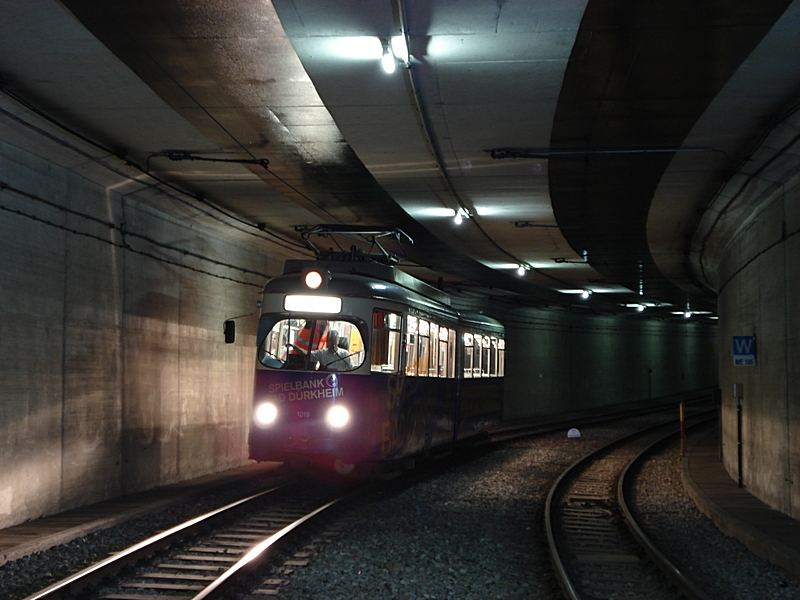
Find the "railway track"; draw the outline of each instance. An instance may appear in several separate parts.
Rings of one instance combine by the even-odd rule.
[[[231,597],[231,588],[258,597],[277,594],[293,566],[304,566],[308,557],[301,543],[293,542],[298,533],[301,540],[310,537],[302,535],[308,525],[319,521],[318,517],[353,493],[336,493],[329,488],[314,490],[306,483],[272,487],[154,536],[68,578],[30,596],[26,600],[74,597],[114,600],[173,600],[194,598]],[[586,488],[567,497],[571,501],[578,499],[597,514],[612,515],[613,510],[602,505],[598,489],[613,489],[615,483],[601,484],[595,481]],[[649,586],[644,595],[634,593],[627,597],[653,597]],[[409,485],[401,478],[392,482],[397,486]],[[596,538],[597,530],[587,524],[587,528]],[[274,569],[274,558],[282,560]],[[264,577],[265,568],[274,575]],[[581,595],[572,597],[609,597]],[[548,513],[553,494],[548,499]],[[675,598],[674,591],[665,597]]]
[[[217,598],[223,597],[271,558],[285,557],[275,549],[299,538],[317,518],[353,493],[342,489],[312,488],[307,483],[277,486],[252,495],[200,516],[145,540],[26,598],[25,600],[46,600],[77,597],[107,600],[175,600]],[[258,580],[256,593],[270,594],[281,581]]]
[[[674,423],[651,427],[621,438],[581,458],[564,471],[551,489],[546,502],[545,512],[547,539],[557,576],[565,596],[573,600],[581,600],[613,598],[617,600],[632,599],[672,600],[678,597],[707,600],[707,596],[664,556],[658,550],[637,524],[625,498],[626,477],[632,465],[665,440],[677,434]]]

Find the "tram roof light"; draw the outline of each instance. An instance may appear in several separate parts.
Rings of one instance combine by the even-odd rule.
[[[305,285],[311,289],[318,289],[322,285],[323,279],[322,274],[318,271],[312,270],[307,272],[304,278]]]
[[[319,290],[327,286],[328,282],[332,279],[331,274],[327,269],[314,267],[306,270],[302,274],[302,279],[305,286],[312,290]]]

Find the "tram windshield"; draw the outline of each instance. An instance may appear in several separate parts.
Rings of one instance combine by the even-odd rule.
[[[275,323],[259,349],[258,357],[260,362],[269,368],[314,371],[349,371],[360,367],[364,360],[365,354],[363,340],[360,332],[355,324],[345,320],[307,319],[284,319]]]

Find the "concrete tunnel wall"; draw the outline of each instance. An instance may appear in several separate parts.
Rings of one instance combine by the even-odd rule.
[[[222,319],[254,311],[263,280],[129,236],[134,232],[225,262],[269,274],[280,273],[284,258],[274,247],[213,220],[163,194],[150,195],[137,184],[108,172],[93,161],[36,137],[8,122],[0,122],[0,182],[29,194],[0,188],[0,462],[0,527],[124,494],[246,463],[253,376],[255,317],[240,320],[236,345],[224,345],[221,333]],[[508,314],[507,417],[544,414],[636,400],[714,384],[709,328],[639,319],[588,316],[531,309]],[[85,216],[125,226],[126,236]],[[648,390],[647,368],[652,368],[652,390]],[[224,277],[249,281],[246,286]]]
[[[743,481],[746,488],[771,506],[800,519],[800,390],[800,234],[800,175],[795,175],[763,199],[762,203],[731,237],[722,253],[719,268],[721,286],[719,295],[720,335],[720,382],[723,405],[723,464],[732,478],[738,478],[737,429],[737,411],[733,391],[733,383],[742,383],[744,392],[743,413]],[[734,366],[732,358],[732,337],[756,336],[757,362],[755,366]]]
[[[34,196],[30,197],[0,188],[0,418],[0,527],[111,497],[228,468],[245,462],[253,375],[255,317],[238,322],[242,332],[235,345],[224,345],[221,322],[227,317],[254,311],[265,278],[251,277],[252,287],[214,276],[248,278],[237,271],[204,262],[128,236],[64,209],[124,225],[126,230],[260,272],[279,273],[283,258],[266,254],[262,243],[203,217],[163,194],[156,199],[160,207],[123,193],[142,188],[127,181],[101,185],[89,180],[87,173],[98,165],[27,138],[25,132],[8,142],[15,132],[3,129],[0,140],[0,181]],[[128,244],[135,253],[112,244]],[[212,274],[200,273],[184,267],[200,268]],[[26,145],[34,146],[36,154],[22,148]]]
[[[642,401],[717,385],[717,360],[716,325],[708,321],[659,320],[632,314],[613,316],[589,315],[563,310],[519,309],[506,314],[507,361],[505,389],[505,417],[511,418],[578,411],[595,407]]]

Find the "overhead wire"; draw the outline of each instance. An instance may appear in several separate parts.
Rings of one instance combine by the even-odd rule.
[[[75,216],[119,232],[124,240],[127,237],[135,237],[156,246],[217,265],[244,273],[258,276],[267,279],[272,279],[271,275],[208,257],[190,250],[162,242],[148,236],[128,230],[123,226],[110,221],[104,220],[89,214],[66,207],[56,202],[41,197],[16,187],[0,179],[0,191],[8,191],[28,199],[41,203],[65,213]]]
[[[306,251],[305,246],[271,231],[258,223],[254,223],[226,210],[199,194],[188,191],[156,174],[117,151],[85,135],[59,120],[4,85],[0,85],[0,92],[46,121],[85,143],[114,157],[130,167],[156,182],[158,185],[142,181],[84,151],[70,143],[4,109],[0,108],[1,113],[26,127],[95,162],[113,173],[144,186],[166,193],[160,186],[164,186],[181,196],[185,196],[234,221],[263,233],[264,235],[236,228],[239,231],[278,245],[287,250],[296,251]],[[202,212],[207,216],[213,217],[208,212],[197,206],[178,197],[168,194],[172,198]],[[217,218],[218,221],[228,226],[233,225]]]
[[[21,210],[0,205],[0,211],[18,215],[26,218],[69,233],[98,241],[129,252],[153,259],[159,262],[215,278],[230,281],[238,284],[262,289],[262,285],[211,272],[166,258],[157,256],[149,252],[131,247],[129,244],[116,242],[98,235],[82,231],[63,225],[48,220]]]
[[[199,109],[203,111],[209,119],[215,123],[224,133],[240,147],[242,151],[251,157],[252,161],[257,163],[271,176],[277,180],[282,184],[314,206],[318,210],[324,213],[336,221],[341,221],[307,194],[292,184],[269,167],[268,162],[260,161],[250,150],[247,146],[243,143],[201,103],[196,100],[190,90],[186,89],[181,83],[172,77],[169,73],[165,72],[165,75],[193,101]]]
[[[528,262],[521,259],[503,247],[493,238],[470,212],[460,194],[456,189],[447,171],[443,153],[435,137],[432,124],[424,103],[421,90],[414,78],[412,66],[410,63],[407,69],[403,69],[409,86],[410,95],[415,107],[419,123],[428,147],[436,162],[436,168],[447,190],[457,203],[461,211],[468,216],[483,236],[500,252],[525,268],[562,285],[569,285],[566,281],[534,267]],[[405,9],[402,0],[394,0],[395,13],[399,23],[401,33],[406,39],[406,45],[410,47],[406,26]]]

